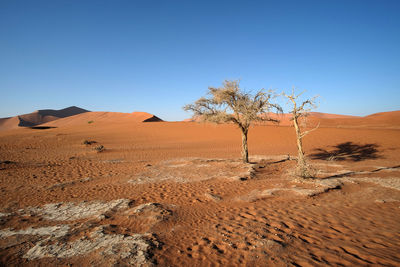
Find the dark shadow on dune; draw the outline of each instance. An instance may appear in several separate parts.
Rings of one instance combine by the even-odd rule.
[[[160,122],[164,121],[162,120],[156,116],[153,116],[143,121],[144,122]]]
[[[0,172],[1,170],[5,170],[7,169],[6,166],[11,164],[15,164],[17,163],[12,161],[6,160],[4,161],[0,161]]]
[[[31,129],[37,129],[42,130],[56,128],[58,127],[44,126],[34,126],[32,127],[28,127]]]
[[[3,161],[0,161],[0,164],[11,164],[15,163],[15,162],[7,160]]]
[[[371,174],[377,172],[388,170],[392,170],[394,171],[400,168],[400,165],[394,165],[396,166],[388,167],[380,167],[376,169],[369,171],[351,171],[343,173],[341,173],[329,176],[320,179],[328,179],[337,178],[341,178],[354,175],[361,174]]]
[[[19,121],[18,126],[23,127],[31,127],[35,126],[62,118],[68,117],[76,115],[83,113],[89,112],[90,111],[74,106],[72,106],[67,108],[58,110],[46,109],[42,110],[38,110],[34,112],[27,114],[19,115],[17,116]]]
[[[321,178],[321,180],[330,179],[341,178],[357,174],[365,173],[364,172],[360,172],[350,171],[349,172],[343,173],[332,175],[325,177]]]
[[[400,168],[400,165],[395,165],[397,166],[387,167],[381,167],[376,169],[370,172],[376,172],[384,170],[392,170]]]
[[[276,164],[281,163],[292,160],[293,159],[288,158],[286,159],[279,160],[277,161],[267,163],[269,164]]]
[[[352,142],[346,142],[333,146],[333,150],[327,150],[319,148],[315,150],[316,152],[310,155],[310,158],[315,160],[317,159],[321,160],[344,161],[355,161],[353,162],[361,161],[369,159],[373,159],[382,158],[382,156],[378,154],[378,144],[366,144],[362,145],[360,144],[356,144]]]

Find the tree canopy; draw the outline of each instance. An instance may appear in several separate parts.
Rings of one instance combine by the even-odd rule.
[[[262,121],[272,121],[277,122],[277,120],[270,117],[269,112],[273,109],[279,112],[283,112],[280,106],[270,102],[276,96],[272,90],[267,92],[263,89],[257,91],[254,95],[248,92],[244,92],[239,85],[239,81],[235,80],[231,81],[226,80],[223,83],[222,87],[208,87],[208,97],[202,97],[192,104],[184,106],[184,110],[193,112],[194,116],[198,116],[201,120],[218,123],[222,123],[231,122],[237,125],[241,129],[242,135],[242,154],[244,162],[248,162],[247,136],[249,128],[253,122]]]

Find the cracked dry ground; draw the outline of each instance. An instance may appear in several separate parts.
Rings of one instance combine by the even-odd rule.
[[[314,143],[306,143],[307,151],[320,153],[311,160],[320,179],[309,181],[298,180],[289,175],[296,161],[286,159],[285,153],[295,154],[284,142],[293,129],[282,127],[255,127],[250,150],[260,155],[251,157],[252,164],[247,165],[234,158],[238,155],[237,138],[233,129],[226,126],[205,128],[217,138],[207,144],[208,137],[195,136],[197,132],[205,127],[189,124],[187,132],[174,129],[180,125],[158,124],[121,132],[117,137],[104,129],[91,132],[89,136],[109,149],[102,153],[93,152],[92,147],[80,144],[89,134],[81,129],[54,129],[43,131],[19,131],[12,135],[3,135],[0,140],[1,158],[0,174],[2,200],[0,214],[0,259],[3,266],[152,266],[328,266],[396,266],[400,264],[400,180],[398,131],[358,129],[321,129],[312,134]],[[368,155],[346,143],[355,132],[361,144],[378,143],[379,147],[373,152],[367,145]],[[276,142],[262,143],[260,137],[267,133]],[[342,144],[353,149],[349,152],[332,145]],[[329,157],[321,157],[321,146]],[[326,138],[330,133],[332,137],[328,143]],[[163,135],[158,127],[165,127]]]

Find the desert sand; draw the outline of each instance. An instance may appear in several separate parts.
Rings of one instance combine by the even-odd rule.
[[[12,129],[16,129],[19,127],[32,127],[62,118],[64,118],[75,115],[85,113],[90,111],[74,106],[73,106],[59,110],[47,109],[42,110],[38,110],[28,114],[25,114],[7,118],[0,118],[0,131],[8,130]]]
[[[250,165],[240,162],[240,132],[232,124],[219,125],[190,122],[142,122],[155,116],[147,113],[132,114],[99,112],[89,112],[48,122],[43,129],[18,128],[0,131],[0,263],[5,266],[301,266],[400,266],[400,111],[361,117],[346,117],[313,114],[312,122],[320,121],[320,127],[304,138],[305,152],[316,171],[317,179],[301,180],[292,175],[295,164],[296,148],[293,128],[282,125],[256,125],[249,130]],[[95,150],[101,145],[106,149],[101,152]]]

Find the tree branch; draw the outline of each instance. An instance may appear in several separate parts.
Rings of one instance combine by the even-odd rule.
[[[301,132],[300,138],[302,138],[311,132],[319,128],[320,124],[320,121],[317,126],[314,128],[310,130],[306,131],[305,130],[302,134]]]

